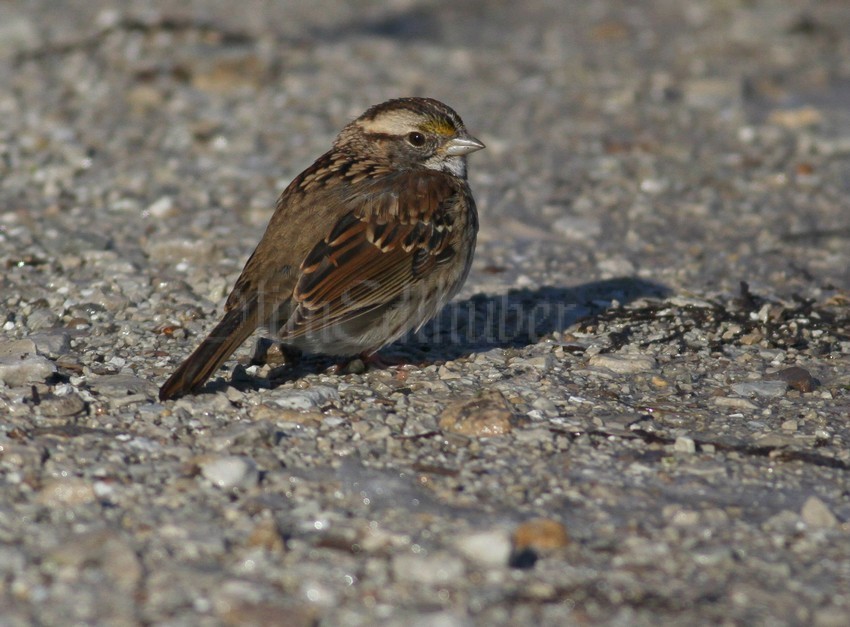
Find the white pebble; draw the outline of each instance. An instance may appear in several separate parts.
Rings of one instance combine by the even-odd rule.
[[[239,487],[244,488],[251,487],[257,483],[259,475],[256,465],[252,459],[241,456],[222,456],[201,463],[201,475],[215,486],[223,489],[227,489]]]
[[[503,530],[490,530],[475,532],[459,537],[454,544],[463,556],[482,565],[493,567],[506,566],[511,550],[511,542],[509,534]]]

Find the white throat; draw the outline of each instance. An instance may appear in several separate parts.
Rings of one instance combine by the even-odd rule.
[[[431,169],[448,173],[456,177],[463,179],[467,179],[467,162],[465,156],[435,156],[425,162],[425,166]]]

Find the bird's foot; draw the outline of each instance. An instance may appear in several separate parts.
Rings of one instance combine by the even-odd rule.
[[[329,374],[361,374],[371,369],[380,370],[409,365],[409,360],[399,356],[383,356],[377,353],[362,353],[358,356],[333,366],[328,371]]]

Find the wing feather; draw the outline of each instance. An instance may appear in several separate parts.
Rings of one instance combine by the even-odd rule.
[[[438,264],[448,261],[455,252],[449,244],[452,220],[449,210],[460,191],[450,177],[437,171],[410,171],[395,174],[360,189],[347,200],[348,211],[333,226],[326,237],[311,250],[302,263],[300,277],[292,294],[297,307],[282,332],[285,337],[295,337],[347,322],[387,305],[404,296],[406,290],[426,278]]]

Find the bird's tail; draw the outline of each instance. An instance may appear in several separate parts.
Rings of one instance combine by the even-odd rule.
[[[177,398],[186,394],[197,392],[219,367],[251,334],[257,327],[257,308],[249,305],[245,307],[236,307],[227,312],[223,318],[209,335],[177,369],[160,388],[159,397],[162,401]]]

